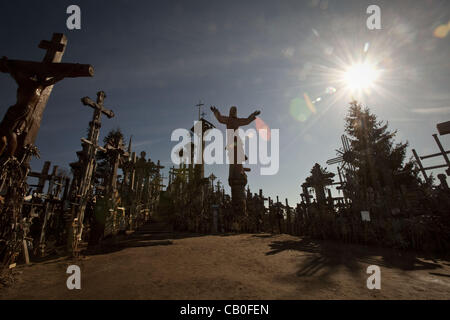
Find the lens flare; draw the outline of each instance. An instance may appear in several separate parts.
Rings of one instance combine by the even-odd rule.
[[[291,116],[296,120],[300,122],[304,122],[313,114],[307,106],[304,99],[299,97],[292,99],[289,106]]]
[[[266,141],[270,141],[271,135],[270,129],[269,127],[261,118],[257,117],[256,117],[255,121],[255,125],[257,130],[260,137],[261,138]]]
[[[450,31],[450,22],[447,24],[443,24],[437,27],[433,32],[434,37],[442,39],[446,37]]]
[[[369,42],[366,42],[364,46],[364,50],[363,48],[364,53],[367,53],[369,48],[370,44]]]
[[[307,106],[312,113],[316,113],[316,109],[308,94],[306,93],[304,93],[304,98]]]
[[[330,86],[326,88],[325,93],[329,95],[334,94],[337,90],[337,89],[331,86]]]

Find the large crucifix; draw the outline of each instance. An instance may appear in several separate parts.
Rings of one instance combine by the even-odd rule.
[[[54,85],[55,84],[65,78],[86,77],[92,77],[94,72],[92,66],[79,64],[67,63],[60,63],[67,44],[67,38],[64,34],[54,33],[51,41],[42,40],[38,47],[47,51],[42,62],[37,62],[17,60],[10,60],[4,56],[0,61],[0,72],[9,73],[18,84],[16,104],[9,108],[0,124],[0,156],[6,152],[6,156],[14,156],[22,154],[24,146],[29,145],[33,145],[37,136],[40,126],[43,113]]]
[[[261,111],[256,111],[247,118],[237,118],[237,108],[234,106],[230,107],[229,116],[225,116],[221,115],[218,109],[213,106],[210,108],[219,122],[226,125],[227,130],[227,143],[233,147],[228,149],[230,157],[234,157],[230,160],[228,181],[231,188],[232,196],[233,211],[236,217],[242,217],[246,215],[245,186],[247,183],[247,177],[245,171],[250,170],[243,167],[243,161],[245,157],[241,139],[236,134],[228,136],[228,133],[235,133],[239,128],[241,126],[247,125],[254,121]]]

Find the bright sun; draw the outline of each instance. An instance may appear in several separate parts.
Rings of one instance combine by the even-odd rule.
[[[373,65],[366,63],[359,63],[355,64],[348,68],[344,74],[344,80],[347,86],[351,90],[361,90],[370,89],[375,83],[378,78],[379,72]]]

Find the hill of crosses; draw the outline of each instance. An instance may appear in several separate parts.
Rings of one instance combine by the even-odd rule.
[[[89,53],[77,58],[85,49],[105,56],[107,49],[85,46],[74,31],[49,35],[51,40],[41,40],[37,50],[44,58],[36,61],[3,57],[0,61],[0,77],[16,91],[7,92],[8,99],[16,99],[9,108],[1,101],[3,118],[0,124],[0,299],[384,299],[448,299],[450,295],[450,189],[448,184],[450,123],[448,116],[432,123],[432,130],[420,140],[428,144],[427,148],[409,143],[391,123],[387,112],[382,112],[383,118],[375,114],[375,108],[362,97],[351,95],[333,108],[345,109],[338,134],[329,141],[339,141],[336,145],[307,134],[307,128],[329,126],[320,121],[320,114],[327,112],[321,103],[338,95],[340,90],[330,86],[320,97],[305,93],[292,100],[288,109],[295,114],[298,127],[293,129],[280,111],[280,116],[286,124],[278,130],[268,127],[278,116],[268,106],[250,107],[229,97],[221,103],[192,103],[184,109],[152,107],[140,114],[139,110],[120,106],[116,99],[129,99],[131,104],[141,103],[121,78],[122,66],[118,63],[109,71],[98,58],[99,69],[89,63]],[[167,153],[159,159],[154,158],[153,145],[134,138],[148,131],[146,139],[157,139],[151,125],[133,132],[131,124],[145,115],[157,119],[170,118],[174,129],[183,124],[190,141],[171,152],[181,160],[175,164]],[[51,142],[39,139],[37,134],[50,131],[63,139],[67,130],[77,133],[79,148],[69,151],[71,163],[52,161]],[[271,159],[280,158],[280,173],[264,176],[260,175],[259,167],[249,161],[252,139],[271,147]],[[74,112],[90,118],[84,123],[61,116],[59,125],[51,126],[45,117],[61,111],[49,106],[65,100],[79,106]],[[358,65],[346,73],[347,82],[362,92],[371,73],[367,65]],[[225,155],[226,163],[211,165],[207,160],[212,138],[226,131],[230,135],[215,151]],[[284,142],[284,133],[291,130],[304,137],[305,145]],[[290,61],[299,54],[294,47],[282,50],[281,57]],[[176,62],[171,71],[183,78],[184,62]],[[311,66],[302,68],[306,78],[319,69]],[[162,95],[171,95],[162,82],[155,85]],[[317,27],[310,36],[321,42],[321,29]],[[138,68],[143,61],[131,59],[127,68]],[[220,24],[205,31],[220,36]],[[196,314],[200,311],[187,305],[183,314]],[[20,43],[20,48],[35,49],[37,43]],[[169,132],[166,136],[165,151],[173,147]],[[97,77],[105,81],[105,87],[91,85]],[[329,156],[317,160],[308,152]],[[257,79],[251,84],[256,87],[268,79]],[[59,92],[70,98],[50,99]],[[165,40],[155,41],[154,47],[166,45]],[[302,177],[298,170],[305,165],[307,174]],[[133,75],[141,79],[147,79],[137,70]],[[324,8],[326,0],[313,2]],[[76,62],[65,62],[65,55]],[[165,73],[163,66],[154,73]],[[206,93],[211,84],[203,83]],[[367,43],[363,52],[371,51]],[[302,149],[301,158],[295,148]],[[354,81],[363,74],[363,81]],[[69,107],[58,105],[65,112]]]

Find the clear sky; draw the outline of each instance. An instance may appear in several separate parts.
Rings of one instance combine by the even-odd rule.
[[[260,176],[258,166],[253,166],[248,178],[251,190],[263,189],[266,195],[289,199],[291,205],[299,201],[300,186],[316,161],[325,167],[326,160],[335,156],[343,132],[348,103],[355,94],[341,78],[344,70],[365,58],[376,67],[378,78],[372,88],[357,96],[382,120],[388,120],[391,129],[398,129],[397,141],[409,141],[408,158],[412,146],[422,155],[438,151],[431,134],[436,133],[436,123],[450,120],[450,34],[445,37],[436,37],[433,33],[436,28],[450,21],[450,1],[375,1],[314,0],[300,1],[31,1],[15,0],[0,2],[0,54],[13,59],[42,60],[44,52],[36,46],[43,39],[50,40],[52,33],[61,32],[68,36],[68,45],[62,61],[92,64],[95,69],[95,78],[67,79],[56,85],[46,109],[37,141],[43,159],[33,162],[33,170],[40,170],[42,161],[49,160],[63,167],[74,161],[92,114],[92,109],[82,105],[79,98],[87,96],[95,99],[97,91],[104,90],[107,94],[106,105],[116,113],[115,119],[103,119],[102,138],[110,129],[120,127],[128,139],[133,134],[135,152],[143,150],[155,161],[159,159],[167,169],[170,165],[170,152],[175,143],[170,141],[171,132],[177,128],[191,128],[198,112],[194,105],[201,99],[206,105],[207,118],[222,129],[208,109],[211,104],[226,114],[232,105],[238,106],[238,116],[246,117],[255,110],[261,110],[261,118],[269,127],[280,129],[280,170],[276,176]],[[15,103],[16,85],[8,75],[0,74],[0,114],[4,114],[9,106]],[[66,7],[72,4],[80,5],[82,15],[82,30],[69,31],[66,27]],[[373,3],[381,8],[381,30],[368,30],[366,8]],[[212,170],[226,185],[228,168],[217,165],[206,169],[208,175]],[[306,106],[305,93],[314,102],[315,114]],[[440,141],[449,149],[449,136],[442,136]]]

